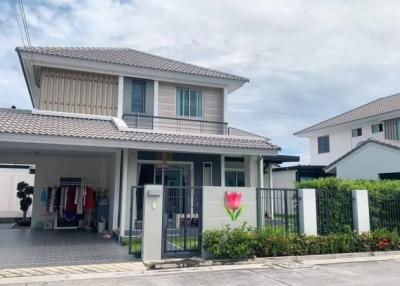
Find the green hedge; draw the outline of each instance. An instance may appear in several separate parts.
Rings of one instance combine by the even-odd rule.
[[[213,259],[243,259],[255,257],[267,257],[297,255],[329,254],[338,253],[360,252],[394,250],[400,250],[400,239],[399,234],[395,231],[389,231],[384,229],[375,231],[370,233],[359,234],[352,232],[334,235],[316,236],[287,235],[284,229],[277,229],[267,228],[260,230],[249,228],[245,226],[238,228],[232,229],[228,227],[220,230],[208,230],[203,233],[203,247]]]
[[[383,228],[387,228],[392,230],[396,229],[400,229],[400,180],[380,180],[376,181],[368,180],[345,180],[332,177],[324,178],[303,181],[296,184],[296,188],[308,188],[321,189],[336,190],[339,197],[344,197],[346,193],[355,190],[368,190],[371,225],[372,230]],[[330,217],[341,217],[340,214],[332,215],[332,212],[342,212],[337,207],[326,211],[330,213]],[[343,222],[338,220],[333,223],[340,226]],[[339,230],[331,232],[340,232]]]

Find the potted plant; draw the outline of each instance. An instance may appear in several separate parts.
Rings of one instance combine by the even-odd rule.
[[[30,224],[30,219],[27,218],[27,212],[33,201],[32,197],[34,192],[34,187],[25,182],[19,182],[17,185],[17,196],[20,200],[20,208],[23,213],[23,218],[17,221],[18,225],[21,226],[29,226]]]

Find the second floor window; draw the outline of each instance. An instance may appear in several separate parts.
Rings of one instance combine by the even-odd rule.
[[[330,151],[329,135],[325,135],[327,136],[322,136],[318,137],[318,153],[320,154],[325,153],[329,153]]]
[[[352,137],[357,137],[362,136],[362,128],[355,128],[357,129],[352,129]]]
[[[372,133],[376,133],[383,132],[383,124],[381,123],[377,123],[379,124],[373,124],[372,127]]]
[[[136,81],[132,81],[132,97],[131,108],[131,112],[139,113],[143,113],[145,108],[145,82]]]
[[[201,91],[184,88],[177,88],[176,93],[176,116],[198,117],[202,117],[203,112],[203,95]]]

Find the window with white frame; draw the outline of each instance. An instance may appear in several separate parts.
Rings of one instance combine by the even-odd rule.
[[[322,136],[318,137],[318,152],[319,154],[328,153],[330,152],[330,148],[329,135],[325,135],[327,136]]]
[[[244,187],[245,185],[245,179],[244,162],[244,158],[242,157],[225,157],[225,173],[224,171],[225,179],[225,186],[230,187]]]
[[[202,117],[203,113],[203,93],[199,90],[195,90],[187,88],[176,88],[176,116],[195,117]]]
[[[374,124],[371,126],[372,130],[372,133],[376,133],[383,132],[383,124],[381,123],[377,123],[379,124]]]
[[[143,113],[145,110],[145,93],[146,85],[144,81],[140,81],[134,80],[132,82],[132,89],[131,112],[139,113]]]
[[[362,136],[362,128],[354,128],[356,129],[352,129],[352,137],[357,137]]]

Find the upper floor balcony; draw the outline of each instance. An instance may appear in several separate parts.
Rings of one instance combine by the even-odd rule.
[[[174,132],[196,133],[207,134],[229,135],[230,133],[228,126],[227,128],[228,123],[224,122],[204,120],[198,119],[187,118],[173,117],[168,117],[148,115],[139,113],[132,113],[128,114],[124,114],[122,118],[130,128],[146,129],[155,130]]]

